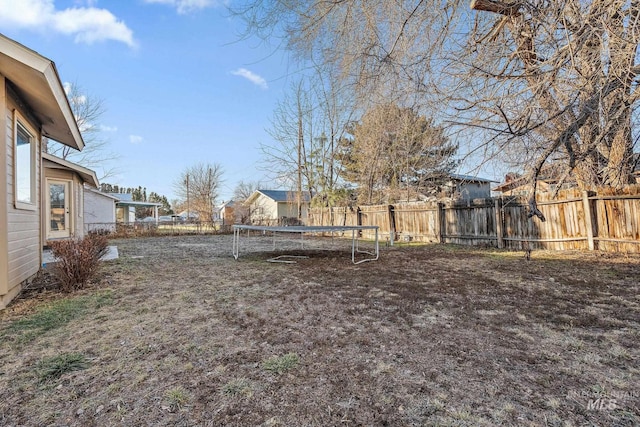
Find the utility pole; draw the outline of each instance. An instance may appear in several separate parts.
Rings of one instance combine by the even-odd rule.
[[[187,221],[191,220],[190,219],[190,204],[189,185],[189,174],[187,174],[186,177],[186,185],[187,205]]]
[[[298,97],[298,151],[297,186],[297,205],[298,219],[300,220],[302,217],[302,151],[304,143],[303,128],[302,111],[300,99],[300,94]]]

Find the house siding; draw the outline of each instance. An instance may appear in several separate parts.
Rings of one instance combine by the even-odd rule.
[[[35,174],[36,195],[40,194],[40,183],[41,164],[40,159],[41,139],[39,128],[33,121],[28,119],[28,113],[18,107],[18,103],[13,99],[7,96],[5,88],[4,117],[5,142],[4,146],[5,154],[4,168],[6,173],[2,174],[6,177],[5,186],[7,190],[4,204],[6,215],[6,268],[7,274],[4,285],[0,285],[0,309],[6,304],[10,296],[15,295],[20,289],[22,283],[30,278],[38,272],[41,264],[41,243],[40,218],[41,211],[39,197],[35,199],[36,210],[16,209],[14,204],[13,155],[13,115],[14,108],[20,112],[34,132],[36,151]],[[7,87],[3,83],[3,88]]]
[[[96,230],[115,231],[116,216],[115,211],[115,200],[109,197],[101,195],[91,190],[84,190],[84,220],[87,230]]]
[[[272,220],[277,218],[278,211],[278,207],[276,202],[269,198],[261,194],[260,194],[252,205],[251,210],[256,213],[253,216],[254,220],[260,221],[263,220]]]
[[[8,123],[6,109],[6,87],[4,75],[0,74],[0,110],[3,114],[0,114],[0,309],[6,306],[7,301],[11,298],[11,295],[7,295],[9,291],[8,284],[8,259],[5,255],[8,251],[7,214],[8,192],[7,181],[7,141]]]
[[[469,183],[464,183],[459,185],[458,190],[460,193],[462,199],[466,200],[470,200],[478,198],[488,198],[491,196],[490,183],[486,182],[481,183],[479,182],[471,182]]]
[[[255,212],[252,216],[252,221],[268,221],[272,223],[277,221],[284,217],[289,218],[298,218],[297,205],[296,201],[284,202],[278,202],[260,193],[256,198],[252,205],[251,210]],[[302,218],[303,220],[307,218],[308,210],[308,204],[303,202],[302,209]],[[257,209],[261,207],[261,211]]]
[[[297,206],[297,202],[284,203],[280,202],[278,205],[278,218],[286,217],[289,218],[298,218]],[[301,217],[306,219],[307,215],[307,208],[304,203],[302,206],[302,213]]]

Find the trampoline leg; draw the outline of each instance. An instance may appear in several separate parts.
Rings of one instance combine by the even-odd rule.
[[[232,249],[232,253],[236,261],[237,259],[238,261],[239,253],[239,238],[240,230],[235,228],[234,229],[233,238]]]

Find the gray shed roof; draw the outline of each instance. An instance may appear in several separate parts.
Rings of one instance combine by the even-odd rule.
[[[249,200],[253,199],[257,197],[257,193],[260,193],[267,197],[268,197],[277,202],[292,202],[296,200],[296,191],[280,190],[256,190],[253,195],[249,197]],[[308,192],[303,192],[303,201],[308,203],[310,200],[310,196]]]
[[[478,182],[483,183],[498,182],[494,180],[493,180],[470,175],[454,174],[448,174],[451,179],[468,182]]]

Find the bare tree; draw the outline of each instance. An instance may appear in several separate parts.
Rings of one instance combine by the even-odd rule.
[[[313,148],[307,160],[314,172],[314,176],[312,193],[314,197],[311,202],[315,206],[333,206],[339,203],[344,203],[346,194],[342,166],[339,159],[341,141],[345,140],[347,133],[353,122],[357,113],[353,96],[353,91],[346,87],[342,86],[336,70],[329,65],[314,64],[312,78],[314,82],[313,89],[315,133]]]
[[[316,65],[310,74],[302,77],[293,84],[284,99],[280,101],[274,113],[271,127],[268,131],[275,141],[275,144],[262,144],[262,150],[266,160],[266,168],[275,180],[285,187],[294,189],[300,212],[302,194],[308,193],[316,205],[328,206],[332,204],[344,183],[340,181],[340,165],[336,158],[339,141],[344,137],[347,127],[353,116],[351,100],[331,78],[332,74],[325,68]]]
[[[489,17],[492,27],[485,26],[476,35],[475,50],[469,57],[477,64],[476,71],[487,76],[482,81],[486,87],[501,82],[500,87],[516,94],[506,99],[512,103],[519,101],[520,107],[498,102],[496,96],[480,99],[478,111],[484,112],[489,126],[497,124],[506,142],[525,138],[535,160],[534,173],[548,160],[563,161],[569,170],[574,170],[581,186],[604,184],[619,187],[630,182],[630,161],[633,144],[631,135],[636,73],[635,58],[639,40],[638,3],[619,1],[595,1],[587,3],[572,0],[556,1],[553,8],[535,4],[509,5],[500,2],[481,0],[471,2],[471,7]],[[503,55],[495,55],[501,48]]]
[[[326,0],[281,0],[276,2],[244,1],[239,9],[247,19],[249,31],[259,34],[283,34],[289,47],[303,58],[314,58],[341,70],[340,77],[357,91],[363,104],[382,99],[410,106],[414,105],[467,134],[472,130],[476,152],[484,150],[487,154],[506,153],[523,169],[527,169],[535,190],[536,178],[546,163],[563,165],[565,176],[573,175],[582,188],[598,185],[620,187],[632,182],[631,167],[637,132],[634,112],[638,103],[638,47],[640,39],[640,3],[636,0],[551,0],[543,2],[529,0],[514,2],[490,0],[446,0],[436,3],[419,0],[386,1]]]
[[[260,189],[260,182],[256,181],[240,181],[236,186],[233,193],[234,204],[233,208],[235,220],[243,224],[249,223],[251,216],[251,206],[246,202],[249,198],[256,190]]]
[[[203,221],[214,221],[214,214],[215,204],[219,194],[219,190],[222,183],[222,168],[219,164],[199,163],[185,169],[174,183],[174,187],[176,194],[180,199],[179,205],[186,207],[188,218],[191,219],[191,214],[194,212],[198,214],[198,218]]]
[[[73,113],[85,143],[84,149],[79,151],[52,140],[48,140],[46,149],[49,153],[96,171],[100,180],[113,176],[116,172],[111,163],[120,157],[109,150],[109,142],[105,137],[100,125],[100,120],[106,110],[103,100],[85,93],[77,83],[65,83],[64,87]]]
[[[295,188],[298,210],[301,215],[303,191],[307,189],[312,191],[314,179],[314,167],[307,162],[308,154],[314,150],[309,146],[313,141],[313,108],[311,102],[309,89],[306,80],[301,79],[291,85],[291,90],[284,99],[279,102],[276,108],[269,133],[277,143],[276,145],[262,144],[261,148],[266,160],[266,169],[272,176],[274,180],[289,188]]]

